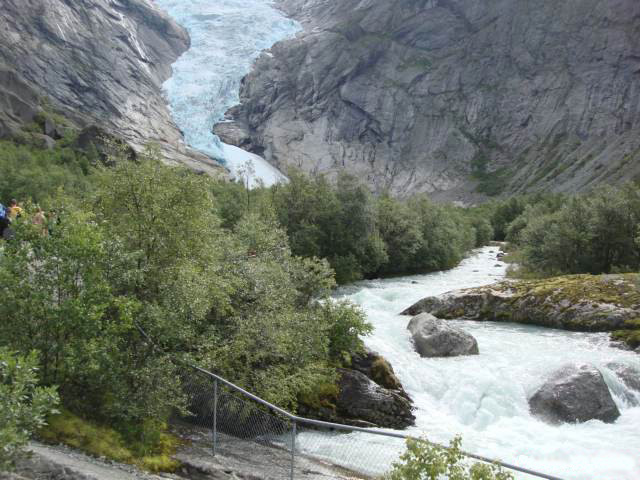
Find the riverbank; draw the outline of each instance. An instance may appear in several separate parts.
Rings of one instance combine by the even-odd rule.
[[[457,291],[438,297],[426,297],[403,311],[403,315],[415,315],[425,312],[444,319],[461,319],[520,323],[580,332],[609,332],[615,345],[640,352],[640,274],[620,274],[616,275],[572,275],[533,280],[517,280],[502,282],[492,286]]]

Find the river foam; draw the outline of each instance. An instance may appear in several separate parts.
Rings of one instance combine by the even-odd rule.
[[[639,355],[610,347],[608,335],[569,332],[507,323],[458,321],[451,322],[476,336],[480,350],[479,356],[438,359],[422,359],[414,350],[406,326],[410,317],[398,316],[399,312],[425,296],[441,294],[454,289],[485,285],[503,279],[506,265],[497,262],[495,249],[488,247],[478,251],[453,270],[420,276],[364,282],[344,288],[337,296],[349,299],[362,307],[375,328],[373,335],[366,339],[366,344],[389,360],[415,404],[416,426],[404,431],[445,444],[456,434],[463,436],[463,449],[568,479],[583,480],[631,480],[640,477],[640,407],[631,405],[628,395],[640,400],[637,394],[631,393],[605,365],[612,361],[640,367]],[[551,426],[530,415],[527,400],[553,371],[569,362],[587,362],[595,364],[603,373],[622,415],[613,425],[592,421],[578,425]],[[370,473],[378,474],[386,471],[402,449],[401,442],[364,434],[335,436],[325,441],[309,432],[301,443],[311,452]],[[358,452],[374,451],[364,466]]]

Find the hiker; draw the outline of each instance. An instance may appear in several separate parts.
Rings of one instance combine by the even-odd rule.
[[[4,205],[0,204],[0,238],[3,238],[4,232],[9,226],[10,222],[9,218],[8,217],[8,210]]]
[[[12,199],[9,203],[8,212],[8,217],[10,222],[14,221],[18,218],[22,216],[23,210],[18,204],[16,200]]]
[[[47,223],[45,215],[43,209],[37,206],[36,212],[32,220],[32,224],[35,225],[40,226],[40,229],[43,236],[45,236],[48,234],[48,230],[46,224]]]

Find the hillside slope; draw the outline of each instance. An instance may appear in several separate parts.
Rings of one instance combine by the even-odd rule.
[[[436,198],[470,201],[489,195],[541,190],[578,191],[602,182],[617,183],[640,176],[640,3],[635,0],[540,0],[485,0],[280,0],[281,7],[306,27],[296,39],[280,43],[259,59],[253,72],[244,79],[241,95],[242,105],[228,112],[235,124],[220,124],[215,130],[226,140],[262,154],[275,165],[295,164],[308,171],[334,172],[343,168],[361,175],[379,190],[388,189],[401,195],[422,191],[431,192]]]
[[[168,161],[182,163],[210,172],[221,172],[220,167],[206,156],[188,149],[183,142],[181,133],[172,120],[161,90],[162,84],[171,74],[171,65],[190,45],[188,34],[155,6],[150,0],[85,0],[81,1],[49,0],[3,0],[0,12],[0,137],[9,137],[31,120],[44,102],[81,126],[94,124],[125,139],[137,150],[150,141],[159,143]]]

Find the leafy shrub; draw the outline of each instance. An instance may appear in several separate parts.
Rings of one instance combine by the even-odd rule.
[[[54,388],[47,388],[37,387],[38,381],[37,369],[38,361],[37,353],[33,352],[25,356],[17,356],[5,348],[0,348],[0,472],[12,469],[15,463],[20,457],[33,432],[45,425],[46,416],[54,411],[59,400]]]
[[[450,443],[449,448],[436,445],[425,439],[407,439],[407,451],[400,457],[400,461],[394,464],[393,469],[386,477],[390,480],[440,480],[445,478],[449,480],[513,480],[513,475],[502,470],[499,466],[481,463],[470,464],[465,458],[461,450],[461,437],[456,437]]]
[[[6,203],[10,198],[16,198],[22,201],[30,199],[35,202],[44,204],[61,188],[70,193],[78,193],[86,191],[90,188],[90,174],[93,170],[92,159],[85,154],[68,147],[59,146],[52,150],[44,150],[25,145],[19,145],[9,141],[0,141],[0,202]]]
[[[640,267],[640,248],[636,242],[637,227],[640,223],[640,187],[628,185],[622,188],[601,187],[588,194],[575,196],[564,201],[560,207],[541,204],[527,207],[521,216],[517,217],[509,227],[509,238],[516,243],[522,254],[524,265],[530,269],[544,274],[579,273],[611,273],[617,271],[637,271]]]

